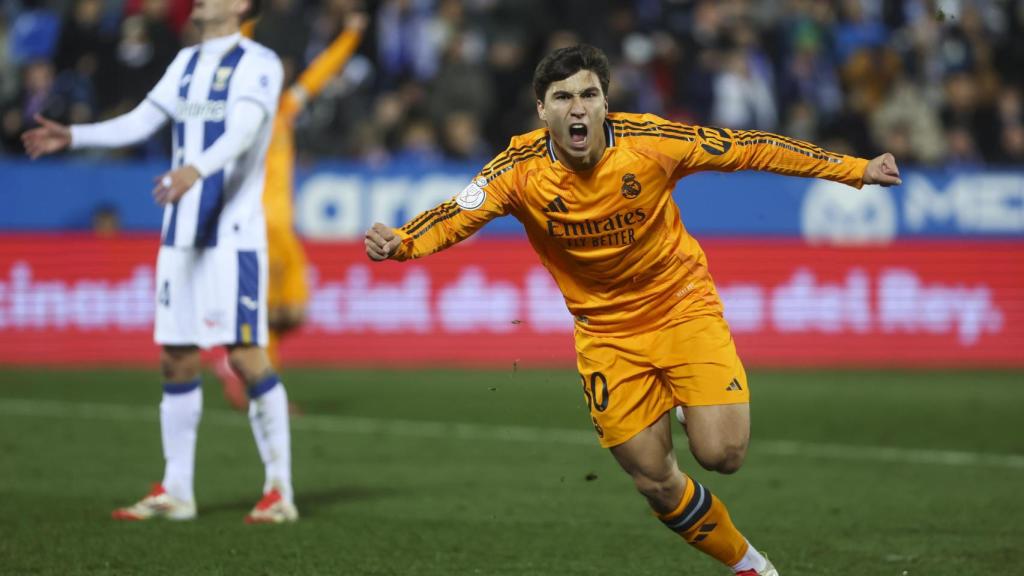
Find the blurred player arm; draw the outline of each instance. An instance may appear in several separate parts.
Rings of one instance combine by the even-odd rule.
[[[199,155],[192,164],[196,169],[201,177],[206,177],[221,170],[229,163],[254,145],[261,126],[267,119],[267,112],[263,106],[247,97],[236,102],[230,109],[226,123],[227,129],[213,144]]]
[[[71,127],[69,146],[73,148],[98,147],[120,147],[143,141],[148,138],[174,117],[174,112],[178,97],[179,87],[187,62],[191,55],[187,50],[182,50],[170,64],[162,77],[137,107],[128,113],[104,122]]]
[[[144,100],[133,111],[103,122],[90,124],[67,126],[37,115],[34,119],[40,124],[21,136],[28,155],[33,159],[69,148],[78,149],[91,147],[114,148],[130,145],[146,140],[167,122],[168,117],[162,109],[148,100]]]
[[[316,97],[326,85],[350,60],[361,40],[367,23],[367,17],[361,13],[353,13],[347,17],[344,30],[335,39],[303,72],[295,83],[282,96],[280,114],[284,115],[284,119],[291,123],[302,109],[307,101]]]
[[[52,153],[68,148],[105,147],[109,148],[125,146],[145,140],[172,118],[178,96],[179,86],[190,52],[182,50],[168,67],[163,76],[140,104],[130,112],[103,122],[68,127],[39,116],[35,117],[40,126],[26,132],[22,137],[27,152],[33,158]]]
[[[677,177],[703,170],[731,171],[756,170],[794,176],[820,178],[843,183],[858,188],[866,184],[900,184],[895,160],[891,154],[884,154],[870,161],[864,159],[831,152],[811,143],[763,131],[731,129],[693,126],[693,140],[682,144],[677,140],[669,145],[678,149],[679,162],[674,172]]]
[[[317,96],[331,79],[344,67],[351,58],[360,42],[367,24],[367,18],[365,14],[357,12],[349,15],[346,20],[344,29],[325,50],[318,55],[303,72],[294,84],[282,94],[278,114],[290,125],[302,110],[306,103]],[[253,37],[255,22],[250,21],[243,28],[243,33],[249,37]]]
[[[155,200],[161,205],[175,202],[190,189],[199,180],[220,171],[230,162],[239,156],[255,144],[260,128],[267,119],[266,108],[251,99],[243,98],[233,104],[228,113],[225,132],[216,139],[213,144],[188,164],[168,171],[156,178],[157,184],[152,192]]]
[[[70,127],[70,149],[76,149],[97,147],[108,148],[117,148],[145,141],[163,126],[169,120],[169,116],[158,106],[148,99],[144,99],[138,106],[129,112],[109,120],[92,124],[75,125]]]

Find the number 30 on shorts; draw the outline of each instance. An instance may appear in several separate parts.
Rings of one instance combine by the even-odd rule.
[[[609,402],[608,380],[602,372],[594,372],[588,377],[580,373],[584,394],[586,398],[589,410],[603,412],[607,409]]]

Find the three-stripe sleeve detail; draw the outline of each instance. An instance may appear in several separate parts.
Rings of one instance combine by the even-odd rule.
[[[820,147],[784,136],[760,131],[739,131],[734,141],[739,146],[747,146],[761,144],[773,145],[790,151],[804,155],[816,160],[822,160],[835,164],[842,163],[842,155],[826,151]]]
[[[404,226],[400,229],[414,239],[419,238],[439,222],[449,219],[459,213],[462,210],[454,200],[450,200],[420,215],[412,221]]]

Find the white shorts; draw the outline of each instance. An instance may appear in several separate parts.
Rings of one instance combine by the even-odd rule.
[[[268,267],[266,250],[240,250],[228,247],[188,248],[161,246],[157,260],[155,342],[161,345],[195,345],[205,348],[221,345],[242,344],[265,345],[268,337],[267,308]]]

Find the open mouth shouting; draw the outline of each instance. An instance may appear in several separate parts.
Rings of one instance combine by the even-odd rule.
[[[585,150],[588,142],[588,129],[585,123],[573,123],[569,125],[570,147],[577,150]]]

